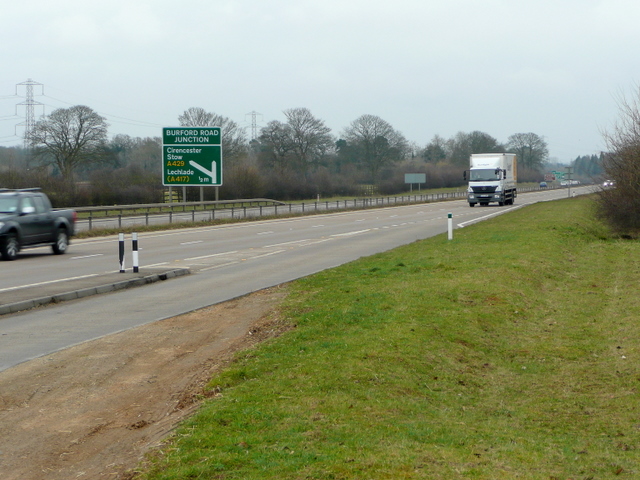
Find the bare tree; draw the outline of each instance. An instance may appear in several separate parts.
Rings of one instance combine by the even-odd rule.
[[[107,126],[106,119],[87,106],[79,105],[64,109],[56,109],[46,118],[37,122],[29,135],[28,142],[33,149],[34,155],[45,163],[54,164],[72,188],[75,170],[82,165],[103,159],[107,153]]]
[[[429,143],[424,149],[421,153],[421,155],[425,162],[430,163],[436,164],[445,160],[446,158],[446,140],[442,137],[436,134]]]
[[[604,188],[600,193],[598,203],[598,213],[613,229],[619,233],[636,237],[640,235],[640,86],[638,86],[635,95],[630,99],[623,95],[618,99],[619,113],[619,119],[611,130],[604,132],[603,136],[609,151],[603,157],[603,167],[607,178],[614,181],[615,188]]]
[[[471,154],[484,153],[500,153],[505,151],[503,146],[493,137],[486,133],[479,131],[474,131],[470,133],[459,132],[446,143],[447,156],[450,164],[467,168],[469,164],[469,159]]]
[[[276,120],[269,122],[266,126],[261,129],[261,133],[259,138],[260,146],[260,156],[262,163],[268,167],[281,173],[291,167],[291,162],[293,145],[291,140],[292,134],[289,125]]]
[[[318,166],[334,148],[334,142],[330,128],[326,126],[322,120],[318,119],[306,108],[295,108],[284,111],[287,122],[273,121],[269,122],[266,127],[261,129],[260,142],[262,151],[261,156],[263,163],[276,169],[280,172],[289,171],[307,175],[309,171]]]
[[[230,160],[234,160],[242,157],[248,153],[248,144],[245,130],[239,126],[236,122],[228,118],[212,112],[208,112],[202,108],[198,107],[191,107],[178,117],[181,126],[190,127],[221,127],[222,135],[221,139],[224,158]]]
[[[392,164],[405,158],[408,151],[408,142],[402,134],[394,129],[389,123],[377,116],[366,114],[356,119],[343,131],[343,139],[358,152],[359,161],[369,172],[373,181],[377,181],[379,173],[382,167]]]
[[[544,138],[534,133],[518,133],[510,136],[507,142],[507,149],[511,152],[516,154],[519,162],[522,166],[534,170],[542,169],[543,164],[547,161],[549,155],[547,143]]]
[[[198,107],[191,107],[181,114],[178,118],[181,126],[200,127],[211,126],[221,126],[219,125],[214,125],[213,123],[215,116],[215,114],[211,112],[207,112],[205,109]]]
[[[334,141],[331,133],[331,129],[325,125],[323,121],[313,116],[309,109],[303,108],[292,108],[284,111],[287,122],[291,145],[291,150],[298,165],[299,170],[306,174],[310,167],[316,167],[334,147]]]

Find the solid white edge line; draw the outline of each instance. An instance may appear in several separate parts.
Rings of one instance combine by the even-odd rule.
[[[13,290],[30,287],[39,286],[56,283],[72,280],[95,277],[100,274],[90,274],[88,275],[78,276],[48,281],[12,287],[1,289],[0,288],[0,292],[12,291]]]

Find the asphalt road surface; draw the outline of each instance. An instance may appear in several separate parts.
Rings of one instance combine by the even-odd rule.
[[[446,232],[450,212],[456,229],[536,202],[568,197],[566,189],[520,194],[514,206],[469,207],[463,200],[264,221],[140,234],[139,239],[140,269],[189,267],[193,274],[143,287],[83,299],[0,317],[0,370],[85,341],[204,307],[289,281],[366,256]],[[23,286],[63,281],[67,279],[102,275],[119,269],[117,236],[74,241],[65,256],[53,256],[48,249],[27,250],[15,262],[3,262],[0,274],[0,291],[9,291]],[[127,238],[127,267],[131,268],[130,238]],[[572,189],[573,194],[590,193],[590,187]]]

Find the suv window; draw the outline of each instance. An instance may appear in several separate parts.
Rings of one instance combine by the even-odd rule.
[[[18,208],[18,198],[14,195],[0,195],[0,213],[15,213]]]
[[[36,207],[33,201],[33,197],[27,196],[22,198],[21,212],[22,211],[24,211],[27,207],[31,207],[35,210]]]
[[[34,201],[36,210],[36,213],[45,213],[47,210],[45,206],[45,204],[42,197],[38,196],[34,197],[32,197]]]

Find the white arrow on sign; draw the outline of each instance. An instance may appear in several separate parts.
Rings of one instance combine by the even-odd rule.
[[[216,168],[217,166],[216,161],[212,161],[212,163],[211,170],[207,170],[206,168],[199,164],[193,161],[189,161],[190,165],[199,170],[203,173],[211,177],[212,181],[212,185],[217,183],[217,175]]]

